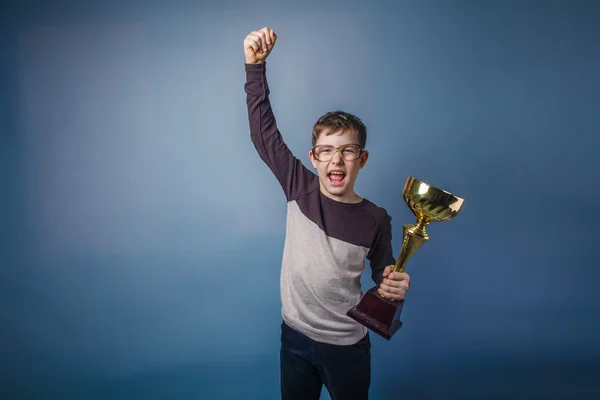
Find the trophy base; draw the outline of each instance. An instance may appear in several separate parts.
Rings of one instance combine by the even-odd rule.
[[[388,340],[397,332],[402,325],[402,323],[399,319],[404,304],[404,300],[397,301],[384,298],[377,293],[378,286],[374,286],[365,293],[358,305],[350,309],[347,313],[348,316],[355,320],[374,332]]]

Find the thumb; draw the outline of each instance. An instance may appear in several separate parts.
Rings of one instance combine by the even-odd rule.
[[[392,271],[393,266],[388,266],[384,269],[383,276],[385,278],[387,278]]]

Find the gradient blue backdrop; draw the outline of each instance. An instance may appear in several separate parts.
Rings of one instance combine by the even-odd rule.
[[[76,2],[20,1],[3,9],[0,40],[1,106],[1,198],[0,341],[3,398],[163,399],[278,399],[279,269],[285,224],[285,201],[279,186],[250,143],[245,104],[242,40],[249,31],[269,25],[280,37],[268,65],[274,111],[289,146],[307,162],[311,124],[326,111],[339,108],[358,114],[368,124],[371,158],[359,177],[358,192],[387,209],[393,217],[395,253],[399,251],[402,224],[414,222],[400,195],[408,174],[467,198],[464,210],[454,221],[429,227],[431,239],[412,259],[407,269],[412,278],[400,332],[389,342],[373,334],[373,399],[524,398],[598,398],[600,394],[600,303],[594,291],[600,279],[597,238],[600,205],[599,170],[593,158],[600,148],[599,7],[593,2],[398,2],[299,4],[224,2],[217,6],[206,2],[106,2],[101,6],[83,6]]]

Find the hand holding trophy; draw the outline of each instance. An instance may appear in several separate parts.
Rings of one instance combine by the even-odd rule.
[[[464,199],[457,197],[450,193],[409,176],[404,186],[403,197],[407,205],[417,219],[416,224],[403,225],[403,239],[400,254],[393,270],[402,273],[409,259],[417,249],[430,238],[425,227],[431,222],[437,222],[450,220],[458,214],[464,203]],[[385,298],[377,293],[378,285],[367,291],[357,306],[350,309],[347,315],[388,340],[394,335],[401,326],[400,315],[404,304],[404,300],[397,301]]]

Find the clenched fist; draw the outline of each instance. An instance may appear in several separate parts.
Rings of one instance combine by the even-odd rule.
[[[395,265],[388,265],[383,272],[383,280],[378,290],[379,294],[383,297],[398,301],[403,300],[410,284],[410,276],[404,272],[393,272]]]
[[[264,63],[274,47],[277,37],[273,30],[265,27],[257,31],[254,31],[247,35],[244,40],[244,52],[247,65],[248,64],[260,64]]]

